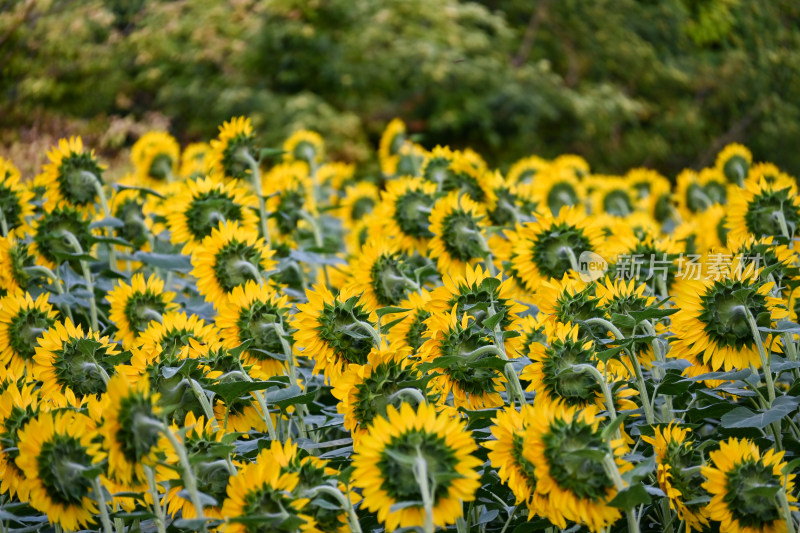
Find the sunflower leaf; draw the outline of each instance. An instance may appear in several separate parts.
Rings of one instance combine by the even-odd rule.
[[[223,383],[219,383],[205,386],[205,388],[220,396],[224,403],[229,404],[235,400],[251,392],[267,389],[276,385],[285,385],[282,382],[271,381],[236,381]],[[272,401],[272,397],[268,400]]]
[[[192,269],[190,257],[182,254],[167,254],[136,251],[132,256],[133,259],[142,263],[155,267],[185,273],[189,273]]]
[[[761,410],[754,412],[746,407],[740,406],[723,415],[720,420],[721,426],[728,429],[743,428],[763,428],[774,422],[776,422],[789,415],[797,409],[800,399],[787,396],[783,396],[776,399],[771,408],[767,410]]]
[[[626,488],[618,492],[616,496],[609,502],[611,506],[628,511],[633,509],[638,505],[651,503],[651,497],[648,493],[643,484],[640,483]]]
[[[396,307],[392,306],[388,306],[376,310],[376,315],[380,318],[388,314],[393,314],[406,312],[411,310],[407,308]]]

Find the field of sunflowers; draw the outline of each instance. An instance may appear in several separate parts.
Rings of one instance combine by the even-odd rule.
[[[381,175],[362,178],[355,166],[327,160],[321,136],[300,130],[279,147],[261,147],[247,117],[223,123],[215,140],[181,147],[168,133],[148,132],[132,146],[132,172],[117,181],[81,138],[61,139],[37,176],[21,176],[10,160],[0,162],[0,531],[211,532],[477,531],[482,532],[796,532],[799,524],[795,471],[800,470],[798,258],[794,245],[800,219],[796,180],[768,162],[754,162],[746,146],[728,145],[710,168],[683,171],[673,180],[639,167],[622,176],[594,175],[585,159],[569,154],[548,161],[534,155],[514,163],[504,175],[488,167],[476,151],[419,146],[398,119],[389,123],[378,148]]]

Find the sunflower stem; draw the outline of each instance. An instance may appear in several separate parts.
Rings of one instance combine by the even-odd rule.
[[[796,531],[794,520],[792,516],[792,512],[788,500],[786,493],[785,488],[781,488],[778,492],[777,495],[781,508],[781,510],[787,526],[787,533],[795,533]]]
[[[64,295],[64,289],[61,285],[61,281],[57,274],[45,266],[37,265],[28,267],[24,267],[26,272],[34,274],[39,274],[44,277],[48,278],[55,287],[59,295]],[[70,320],[74,322],[71,308],[65,303],[60,303],[59,307],[61,311],[66,313]]]
[[[508,518],[504,524],[503,528],[501,529],[500,533],[505,533],[509,526],[515,514],[519,507],[520,506],[515,506],[513,507],[512,507],[510,512]]]
[[[608,452],[603,459],[603,465],[605,470],[618,492],[623,490],[628,487],[623,480],[620,473],[613,456]],[[629,533],[639,533],[640,531],[638,521],[633,510],[627,510],[626,513]]]
[[[789,241],[789,248],[793,248],[793,237],[789,230],[783,211],[779,209],[773,212],[772,216],[778,223],[780,227],[782,235]]]
[[[569,246],[564,246],[558,249],[559,254],[563,253],[569,261],[571,269],[576,273],[579,273],[580,271],[578,262],[574,252]]]
[[[273,322],[272,326],[281,344],[284,354],[287,358],[290,384],[296,384],[304,391],[297,378],[295,363],[292,347],[288,343],[285,338],[285,332],[282,326],[279,322]],[[303,438],[308,438],[309,436],[305,423],[305,412],[306,406],[301,404],[296,406],[298,417],[298,426],[300,433]]]
[[[238,153],[239,158],[245,162],[249,167],[251,171],[250,178],[251,184],[255,191],[259,202],[259,209],[261,228],[262,233],[266,243],[267,247],[271,246],[269,230],[267,221],[268,217],[266,209],[266,202],[263,193],[259,164],[252,156],[247,148],[242,148]]]
[[[600,386],[603,392],[607,410],[612,421],[617,416],[612,394],[607,381],[597,368],[589,364],[579,364],[573,366],[572,370],[577,373],[588,373],[592,375]]]
[[[98,507],[103,527],[105,533],[113,533],[114,531],[111,524],[107,507],[106,500],[103,494],[103,488],[99,477],[95,477],[92,482],[93,486],[93,490]]]
[[[414,461],[413,468],[413,472],[420,490],[421,496],[423,503],[425,514],[423,531],[426,533],[434,533],[433,500],[428,480],[427,462],[418,447],[417,449],[417,456]]]
[[[95,300],[94,285],[88,263],[81,258],[80,263],[87,289],[90,294],[89,300],[90,308],[90,318],[92,330],[99,333],[96,299]],[[84,252],[80,243],[73,233],[66,230],[62,230],[61,234],[64,238],[77,254],[82,255]]]
[[[326,485],[320,485],[310,489],[306,492],[306,496],[313,498],[316,494],[321,493],[328,494],[338,501],[348,513],[348,524],[353,533],[362,533],[360,523],[349,496],[344,494],[338,489],[334,487]]]
[[[91,172],[85,170],[81,170],[81,176],[91,182],[95,190],[100,201],[105,218],[111,218],[112,215],[103,186],[98,177]],[[116,264],[116,254],[113,243],[108,242],[108,251],[109,269],[113,271]],[[106,235],[112,238],[112,230],[106,227]]]
[[[264,391],[255,391],[253,392],[262,410],[262,417],[267,427],[269,436],[272,441],[278,440],[276,431],[268,410],[266,392]],[[253,381],[252,377],[245,371],[240,360],[239,365],[242,377],[249,382]],[[227,421],[228,411],[226,407],[226,416],[225,427],[227,427]]]
[[[149,488],[153,502],[152,505],[155,516],[155,522],[157,527],[158,533],[166,533],[165,524],[165,518],[164,511],[161,505],[161,501],[158,492],[154,471],[151,466],[145,465],[143,467],[148,483]]]
[[[389,396],[389,400],[392,401],[403,396],[407,396],[412,398],[416,400],[417,405],[425,404],[426,400],[423,394],[417,389],[411,387],[407,387],[399,390]]]
[[[668,497],[663,497],[665,498],[661,498],[660,504],[662,513],[663,521],[662,526],[664,533],[673,533],[673,528],[674,516],[670,507]]]
[[[322,249],[324,244],[324,242],[318,221],[309,213],[302,209],[299,212],[300,217],[308,223],[312,230],[315,244],[316,247]],[[321,266],[327,287],[331,287],[329,276],[327,269],[327,265],[323,264]]]
[[[211,421],[215,428],[219,430],[219,426],[213,411],[213,408],[204,390],[196,380],[189,378],[189,383],[191,388],[201,405],[208,421]]]
[[[0,228],[2,231],[2,235],[3,237],[7,237],[9,231],[6,219],[2,210],[2,208],[0,208]]]
[[[756,345],[764,372],[767,385],[769,401],[768,407],[771,408],[776,398],[775,392],[775,388],[771,370],[770,361],[763,344],[757,323],[750,310],[746,307],[742,306],[745,311],[747,320],[750,327],[753,338]]]
[[[254,265],[248,261],[244,260],[240,260],[235,262],[234,266],[238,269],[240,273],[244,274],[248,274],[252,276],[253,280],[260,284],[264,284],[264,280],[262,275],[258,268]]]
[[[665,363],[665,356],[661,344],[654,327],[649,321],[645,319],[641,323],[648,335],[654,337],[650,343],[657,361],[661,363]],[[671,422],[674,418],[674,410],[671,396],[665,395],[662,407],[662,422]],[[662,378],[661,374],[661,370],[654,366],[653,371],[654,377],[660,382]],[[653,401],[655,405],[655,397]]]
[[[178,456],[182,471],[182,478],[196,512],[196,518],[201,520],[205,519],[204,515],[202,502],[200,498],[196,480],[189,461],[185,446],[183,444],[167,424],[163,424],[163,431]],[[202,531],[207,531],[205,521],[202,526]]]

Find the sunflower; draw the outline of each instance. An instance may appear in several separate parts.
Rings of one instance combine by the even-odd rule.
[[[543,169],[537,174],[535,184],[531,189],[533,200],[542,212],[550,211],[554,216],[563,208],[580,205],[585,193],[585,187],[572,169],[559,165],[552,165]]]
[[[336,191],[342,190],[345,184],[353,180],[355,172],[355,165],[350,163],[336,162],[331,162],[320,165],[315,176],[320,186],[324,187],[328,187]]]
[[[43,333],[54,325],[57,319],[57,314],[49,303],[49,293],[45,292],[41,294],[34,300],[31,295],[20,291],[7,295],[0,300],[0,344],[2,348],[0,352],[0,377],[22,378],[26,374],[30,374],[35,352]]]
[[[146,355],[157,353],[162,357],[173,358],[193,339],[204,344],[209,344],[213,342],[219,337],[219,333],[214,323],[207,324],[196,315],[188,315],[184,312],[170,311],[163,315],[161,321],[152,321],[139,336],[136,343]]]
[[[49,161],[43,168],[42,181],[47,187],[46,195],[49,202],[56,203],[64,203],[83,212],[94,213],[96,209],[96,204],[99,199],[98,188],[103,187],[102,173],[105,167],[99,164],[93,151],[85,151],[81,137],[72,137],[68,139],[60,139],[57,146],[53,147],[47,154]]]
[[[592,213],[596,215],[605,213],[614,217],[626,217],[632,214],[636,208],[638,191],[632,188],[629,179],[613,176],[604,176],[594,175],[588,185],[593,189],[589,199],[592,207]]]
[[[182,191],[173,198],[171,210],[167,217],[171,234],[170,237],[173,244],[184,244],[183,253],[189,255],[222,223],[239,223],[242,227],[255,231],[258,227],[258,218],[255,212],[256,200],[247,190],[233,182],[226,183],[210,178],[203,178],[195,181],[188,181],[184,183]]]
[[[666,297],[673,288],[678,276],[679,264],[683,250],[680,244],[669,236],[656,233],[650,233],[636,234],[630,227],[624,228],[620,227],[614,236],[606,244],[606,248],[609,253],[608,275],[627,280],[633,279],[640,283],[646,282],[650,287],[652,293],[662,293],[662,297]]]
[[[13,234],[6,237],[0,236],[0,296],[20,290],[27,291],[32,280],[31,276],[25,271],[26,267],[34,266],[36,261],[34,244],[27,243],[23,236]]]
[[[699,454],[695,451],[689,428],[680,428],[671,423],[667,427],[656,427],[653,438],[642,434],[642,440],[653,446],[656,459],[659,486],[669,499],[670,507],[676,511],[678,518],[686,523],[687,533],[693,530],[701,531],[709,526],[706,507],[701,503],[690,503],[694,500],[700,500],[707,495],[701,486],[702,479],[699,473],[688,473],[690,468],[694,467],[700,459]]]
[[[136,169],[136,174],[140,186],[159,186],[162,182],[171,181],[177,175],[180,156],[180,147],[175,138],[166,132],[151,131],[145,134],[135,142],[131,150],[131,159]]]
[[[416,143],[406,141],[400,148],[398,154],[398,159],[396,171],[396,176],[420,176],[423,162],[424,162],[427,152],[424,147]]]
[[[725,248],[729,233],[727,225],[727,210],[725,206],[715,204],[704,211],[685,221],[676,227],[671,237],[673,241],[682,245],[685,252],[689,254],[700,254],[705,253],[715,248]]]
[[[432,392],[440,395],[439,402],[444,405],[452,392],[454,408],[462,407],[471,410],[501,406],[503,402],[500,392],[505,385],[506,379],[502,372],[492,367],[472,364],[486,355],[487,348],[493,346],[489,339],[476,325],[474,318],[465,313],[459,313],[455,304],[450,312],[434,313],[425,322],[427,330],[424,336],[428,338],[421,347],[419,352],[422,360],[435,373],[430,381]]]
[[[90,226],[91,220],[81,211],[62,201],[57,203],[49,201],[44,205],[44,211],[38,219],[32,221],[31,226],[25,228],[25,233],[32,235],[33,248],[41,263],[51,269],[55,269],[63,260],[68,260],[73,270],[80,272],[81,268],[79,259],[75,257],[78,252],[69,238],[69,233],[76,239],[81,248],[81,252],[85,254],[93,254],[95,234]]]
[[[224,500],[229,479],[232,474],[231,467],[225,459],[228,455],[228,451],[222,441],[225,434],[216,424],[215,420],[205,420],[203,416],[197,417],[192,413],[188,413],[182,427],[173,424],[171,430],[175,434],[183,434],[183,443],[187,454],[192,460],[193,473],[197,484],[197,488],[201,493],[210,496],[220,503]],[[168,490],[164,497],[168,513],[174,517],[178,512],[185,519],[197,518],[196,509],[190,500],[181,494],[185,489],[182,479],[177,476],[171,482]],[[165,463],[173,465],[179,464],[179,457],[167,437],[163,435],[156,447],[165,451]],[[203,505],[203,511],[205,518],[222,518],[220,505]]]
[[[437,189],[436,185],[421,178],[404,177],[388,182],[380,203],[374,211],[378,216],[378,220],[383,227],[382,234],[395,239],[400,249],[407,253],[419,252],[424,255],[429,241],[433,236],[429,229],[430,224],[429,219],[435,200]]]
[[[394,395],[403,387],[402,383],[418,380],[421,376],[416,363],[408,357],[410,352],[407,348],[396,351],[373,348],[368,357],[367,365],[351,364],[336,382],[332,391],[333,396],[339,400],[337,411],[344,415],[344,428],[350,432],[355,442],[365,435],[368,427],[372,425],[376,417],[386,415],[388,405],[397,405],[408,397]]]
[[[388,124],[383,133],[379,142],[378,157],[381,167],[382,173],[386,176],[392,176],[396,173],[399,160],[398,156],[400,149],[406,140],[406,126],[402,120],[395,118]]]
[[[207,167],[229,179],[244,180],[249,178],[251,170],[246,160],[242,157],[242,152],[247,152],[251,157],[255,157],[257,142],[250,119],[240,116],[223,123],[219,128],[219,136],[210,142],[211,148],[210,152],[206,155]]]
[[[105,454],[94,440],[98,430],[91,418],[78,412],[68,410],[56,412],[42,412],[36,417],[31,419],[18,433],[19,455],[16,460],[17,467],[25,474],[30,505],[40,511],[46,513],[49,521],[73,532],[95,522],[94,515],[98,512],[95,502],[97,495],[92,494],[92,479],[84,473],[93,468],[104,459]]]
[[[497,226],[510,226],[522,220],[530,220],[537,208],[537,203],[534,196],[534,187],[529,184],[517,185],[504,178],[497,172],[486,172],[485,177],[487,195],[486,205],[490,221]]]
[[[794,474],[784,474],[787,464],[783,459],[784,452],[771,449],[762,454],[757,446],[749,439],[731,438],[720,443],[720,449],[709,453],[713,466],[702,466],[701,473],[708,480],[701,485],[712,497],[705,510],[709,519],[720,523],[720,530],[733,533],[779,533],[787,530],[779,502],[775,495],[777,491],[784,490],[791,509],[797,511],[797,499],[794,493]]]
[[[34,214],[33,193],[20,182],[20,173],[11,161],[0,157],[0,214],[2,218],[2,232],[4,236],[15,229],[23,226],[26,219]]]
[[[575,268],[582,253],[587,252],[601,252],[602,233],[599,228],[589,223],[586,217],[576,207],[560,210],[558,216],[542,215],[534,222],[528,222],[518,229],[518,235],[513,245],[512,265],[517,275],[529,291],[534,292],[541,282],[554,278],[562,279],[567,272]]]
[[[415,411],[409,404],[403,404],[399,411],[390,405],[387,409],[387,417],[378,417],[360,441],[352,462],[355,469],[351,477],[354,486],[363,489],[363,507],[377,513],[377,518],[390,532],[400,528],[423,526],[426,518],[420,483],[428,483],[434,526],[444,527],[455,522],[462,514],[462,502],[473,500],[480,485],[479,475],[474,469],[482,463],[471,454],[478,448],[462,422],[443,414],[437,415],[434,407],[428,404],[420,404]],[[426,476],[420,480],[419,464],[424,464]]]
[[[321,163],[324,158],[325,147],[323,139],[318,133],[307,130],[299,130],[286,139],[283,145],[284,155],[284,160],[288,162],[295,161],[302,161],[314,168]]]
[[[268,219],[270,236],[277,242],[287,244],[293,244],[296,232],[307,227],[309,217],[316,214],[316,201],[314,197],[314,185],[307,166],[300,162],[278,164],[263,177],[263,195],[267,197],[266,208],[270,214]]]
[[[110,361],[120,352],[115,344],[109,344],[109,337],[103,337],[90,329],[84,334],[81,325],[75,326],[68,317],[63,323],[57,321],[54,326],[43,332],[35,349],[32,372],[34,378],[42,382],[42,395],[47,398],[57,407],[65,407],[69,404],[67,392],[74,394],[77,400],[100,395],[106,391],[108,376],[114,372],[114,366]]]
[[[345,228],[352,229],[358,221],[374,211],[379,199],[379,189],[375,184],[367,181],[361,181],[349,186],[345,189],[344,196],[339,202],[339,209],[337,210]]]
[[[350,364],[366,364],[374,343],[368,328],[374,328],[377,317],[369,303],[363,296],[345,287],[336,297],[325,286],[317,285],[307,292],[308,303],[297,305],[298,312],[291,326],[297,330],[294,336],[298,346],[303,348],[302,354],[315,362],[314,373],[322,372],[328,381],[335,383]]]
[[[526,390],[536,393],[535,403],[561,403],[566,406],[581,408],[595,405],[600,408],[606,408],[603,390],[592,375],[585,372],[576,371],[575,365],[590,365],[596,367],[602,372],[605,365],[597,358],[594,341],[581,339],[579,326],[568,323],[545,323],[545,333],[547,337],[547,344],[532,344],[529,356],[533,362],[523,369],[519,378],[531,382]],[[638,408],[629,398],[637,393],[623,386],[614,390],[615,409],[620,410],[632,410]]]
[[[235,398],[229,402],[217,395],[213,408],[214,415],[219,426],[227,433],[235,432],[248,433],[252,431],[263,433],[267,431],[267,426],[261,405],[256,398],[255,393],[251,392]],[[217,384],[242,382],[247,380],[234,374],[214,381]],[[270,413],[273,425],[277,422],[277,415]]]
[[[229,481],[227,489],[227,496],[222,505],[221,514],[227,521],[222,527],[223,533],[244,533],[260,531],[294,532],[301,528],[311,518],[303,513],[309,502],[308,498],[298,498],[292,494],[299,482],[300,476],[296,473],[283,473],[280,465],[272,456],[269,449],[263,449],[254,462],[242,467]]]
[[[398,307],[409,310],[398,313],[387,315],[387,322],[402,319],[390,329],[387,338],[391,349],[397,351],[403,348],[410,348],[412,355],[416,355],[424,342],[425,322],[430,316],[428,305],[431,298],[430,293],[424,289],[419,292],[410,293],[407,299],[399,303]]]
[[[542,281],[533,296],[532,301],[537,307],[546,322],[560,322],[564,323],[584,321],[589,319],[602,317],[603,313],[600,307],[600,303],[596,294],[597,282],[586,282],[568,273],[560,280]],[[587,326],[585,333],[594,332],[596,328]]]
[[[757,183],[763,180],[767,183],[774,186],[776,185],[780,188],[787,186],[795,187],[796,183],[795,178],[780,170],[775,164],[764,162],[760,162],[752,165],[749,170],[747,180],[752,181]]]
[[[417,287],[413,277],[416,266],[405,253],[399,251],[395,243],[381,239],[369,239],[362,249],[359,256],[351,262],[351,270],[350,279],[344,286],[350,289],[353,294],[361,293],[363,299],[369,303],[370,308],[389,306],[396,306],[409,295],[409,290]]]
[[[437,185],[437,190],[441,189],[441,185],[445,180],[449,172],[450,164],[454,161],[458,154],[446,146],[444,147],[437,145],[434,149],[427,153],[421,167],[420,174],[424,179]]]
[[[548,167],[550,163],[542,158],[534,155],[526,157],[515,162],[509,169],[507,176],[507,182],[514,184],[521,184],[536,183],[538,174]]]
[[[141,484],[146,478],[143,466],[154,467],[162,451],[158,441],[164,428],[160,419],[159,394],[152,392],[149,380],[144,375],[134,380],[121,375],[116,375],[109,380],[107,391],[100,400],[102,407],[102,423],[97,424],[103,440],[103,449],[108,451],[108,474],[124,485]]]
[[[27,385],[20,387],[12,383],[0,396],[0,494],[7,494],[12,500],[15,496],[21,501],[27,501],[28,497],[26,479],[23,472],[17,465],[15,461],[19,454],[19,432],[33,419],[38,415],[40,408],[39,390],[34,390],[34,385]]]
[[[467,196],[476,203],[482,203],[486,201],[487,197],[487,190],[489,187],[487,175],[492,176],[492,173],[488,173],[476,165],[461,153],[456,153],[443,175],[442,181],[438,183],[440,192],[450,193],[456,191],[459,195],[463,194]]]
[[[778,288],[782,288],[783,296],[788,297],[790,293],[789,282],[797,278],[797,261],[795,252],[785,244],[775,242],[772,237],[757,239],[750,236],[746,241],[740,242],[731,241],[728,248],[732,255],[741,260],[741,265],[736,266],[740,268],[752,263],[757,268],[769,268],[770,272],[766,276],[762,275],[763,281],[775,281]]]
[[[457,273],[465,271],[467,265],[485,257],[489,251],[485,235],[487,224],[484,208],[467,197],[459,195],[456,190],[435,203],[430,216],[430,231],[434,235],[430,242],[428,250],[429,258],[437,260],[437,265],[441,273]]]
[[[616,279],[612,280],[607,276],[602,283],[598,283],[596,292],[599,303],[605,313],[605,319],[612,320],[615,315],[628,315],[632,312],[641,312],[655,307],[656,298],[645,294],[646,286],[633,280]],[[652,348],[649,343],[635,342],[631,347],[639,361],[644,365],[649,366],[653,360]],[[631,338],[634,334],[634,329],[624,323],[619,323],[618,328],[625,338]],[[662,329],[659,324],[655,324],[656,329]]]
[[[763,179],[748,179],[742,189],[737,188],[733,191],[727,218],[727,224],[730,229],[729,238],[736,242],[744,241],[749,235],[759,238],[771,236],[777,241],[789,244],[800,223],[800,201],[794,181],[778,180],[771,183]]]
[[[164,290],[164,281],[153,274],[145,281],[144,274],[138,273],[131,278],[130,285],[121,282],[106,296],[110,306],[109,318],[117,328],[119,336],[124,348],[130,349],[134,343],[139,334],[145,330],[151,321],[162,322],[164,313],[177,309],[178,305],[172,302],[176,295],[172,292]]]
[[[250,280],[263,281],[263,273],[272,270],[278,264],[272,258],[274,251],[267,248],[263,238],[259,238],[257,231],[243,227],[236,223],[226,222],[205,238],[193,254],[191,259],[193,267],[192,274],[198,279],[197,291],[218,308],[224,304],[235,287],[244,285]]]
[[[717,169],[707,168],[698,173],[690,169],[686,169],[677,176],[677,182],[676,197],[679,211],[684,219],[690,219],[696,214],[704,211],[715,204],[727,204],[728,183],[724,174]]]
[[[474,326],[483,330],[485,334],[492,335],[499,332],[501,338],[504,333],[517,330],[519,322],[519,314],[525,311],[524,307],[513,299],[511,279],[503,280],[501,275],[492,276],[479,265],[474,268],[468,265],[464,273],[443,277],[443,285],[433,290],[431,294],[431,301],[426,308],[432,313],[445,313],[455,306],[459,319],[464,313],[474,319]],[[522,340],[521,336],[507,338],[504,343],[506,352],[511,359],[516,356]],[[488,328],[485,323],[495,314],[502,314],[501,318],[494,327]]]
[[[770,295],[773,286],[773,282],[761,282],[758,271],[752,263],[745,268],[737,268],[735,257],[732,265],[723,267],[719,279],[690,279],[685,277],[677,284],[675,305],[680,310],[672,316],[672,326],[676,336],[672,348],[675,352],[688,355],[688,359],[710,366],[715,371],[747,368],[751,365],[760,368],[761,362],[749,320],[754,320],[758,327],[774,327],[774,321],[788,317],[788,312],[783,305],[783,300]],[[770,345],[768,336],[765,346]]]
[[[522,406],[521,412],[512,407],[507,407],[503,410],[498,412],[497,417],[492,419],[495,425],[491,428],[491,432],[495,439],[484,443],[485,448],[489,449],[488,458],[503,483],[507,484],[512,491],[516,499],[515,504],[525,503],[529,511],[529,517],[536,515],[547,515],[549,502],[546,496],[536,492],[537,478],[534,464],[523,456],[523,451],[529,444],[526,439],[527,435],[526,428],[530,425],[535,412],[532,405],[527,404]]]
[[[204,175],[209,165],[208,161],[211,148],[209,144],[201,142],[202,143],[191,143],[185,147],[181,156],[179,175],[184,178],[193,180]]]
[[[715,163],[716,169],[723,174],[729,183],[742,186],[749,173],[750,167],[752,163],[752,154],[749,149],[742,145],[736,143],[732,143],[725,146],[722,151],[718,154]]]
[[[221,336],[225,346],[232,350],[247,341],[251,341],[244,355],[244,363],[252,366],[254,375],[261,379],[265,379],[284,374],[288,363],[287,359],[293,340],[289,332],[289,301],[287,295],[279,296],[273,288],[249,280],[244,286],[238,286],[233,289],[225,305],[220,308],[216,323],[221,330]]]
[[[120,189],[114,193],[110,200],[111,214],[122,222],[121,226],[112,228],[113,236],[124,240],[131,244],[133,250],[139,250],[147,252],[152,251],[150,242],[153,238],[154,228],[152,221],[144,212],[144,207],[147,201],[146,193],[131,189]],[[130,254],[131,248],[117,245],[117,249]],[[124,179],[119,182],[125,184],[130,183],[130,179]]]
[[[535,405],[533,414],[526,428],[525,440],[527,445],[522,451],[522,457],[534,465],[537,479],[536,491],[548,498],[550,504],[545,511],[545,517],[558,527],[564,529],[568,520],[587,526],[592,533],[599,531],[616,522],[620,517],[620,510],[607,504],[616,496],[617,491],[596,452],[601,450],[607,455],[616,456],[617,467],[621,472],[630,469],[631,465],[620,458],[625,448],[621,441],[606,442],[594,405],[581,410],[555,402],[542,402]],[[595,452],[582,454],[581,450]]]

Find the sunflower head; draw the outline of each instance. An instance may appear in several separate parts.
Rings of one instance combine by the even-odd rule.
[[[15,461],[19,455],[18,439],[20,430],[24,428],[27,423],[39,414],[39,393],[35,390],[33,384],[19,387],[13,382],[0,395],[0,493],[9,494],[12,498],[18,494],[21,501],[27,501],[27,488],[23,471],[17,465]]]
[[[211,148],[209,144],[205,143],[191,143],[185,147],[181,156],[179,175],[183,178],[190,179],[195,179],[204,175],[209,165],[210,154]]]
[[[218,138],[211,141],[211,150],[207,157],[208,167],[230,179],[243,180],[249,178],[251,170],[246,157],[256,158],[257,142],[250,119],[240,116],[223,123],[219,128]]]
[[[421,178],[415,178],[403,177],[388,183],[382,197],[382,201],[375,210],[378,215],[378,219],[384,227],[383,233],[394,237],[401,249],[409,253],[416,251],[420,253],[425,253],[428,241],[433,235],[430,230],[430,215],[434,204],[437,189],[436,185]]]
[[[0,211],[5,222],[6,233],[23,226],[27,217],[31,216],[34,211],[33,200],[34,194],[20,182],[20,173],[11,161],[0,157]]]
[[[520,184],[533,183],[537,181],[537,175],[550,165],[545,159],[534,155],[519,160],[512,164],[508,172],[507,177],[509,183]]]
[[[448,147],[437,146],[427,154],[421,168],[421,176],[426,180],[437,185],[440,189],[442,184],[447,179],[450,171],[449,169],[451,162],[455,160],[457,154]]]
[[[2,349],[0,353],[0,364],[4,368],[0,372],[0,376],[4,375],[19,378],[25,374],[30,373],[36,348],[44,332],[55,325],[57,318],[57,314],[48,302],[48,293],[43,293],[34,300],[31,295],[20,291],[7,295],[0,300],[0,345]]]
[[[444,414],[437,415],[432,405],[420,404],[415,411],[409,404],[403,404],[399,411],[390,406],[385,417],[378,417],[360,442],[353,460],[354,471],[352,477],[353,484],[363,490],[363,506],[372,511],[377,511],[378,519],[389,530],[423,525],[425,519],[420,484],[427,483],[433,505],[433,521],[436,526],[445,527],[462,515],[462,502],[472,500],[479,485],[478,474],[475,469],[481,462],[471,454],[477,447],[462,423]],[[424,464],[425,477],[421,475],[420,464]],[[404,504],[397,510],[395,504]]]
[[[430,257],[437,260],[437,265],[442,273],[455,273],[465,270],[466,265],[486,256],[489,251],[484,233],[486,226],[486,217],[484,208],[466,196],[461,196],[458,191],[454,191],[436,202],[430,216],[430,230],[435,236],[431,239],[428,252]]]
[[[164,282],[153,273],[145,282],[144,274],[138,273],[131,278],[131,285],[121,282],[106,296],[111,308],[109,318],[118,327],[120,339],[125,348],[130,348],[139,334],[145,330],[151,321],[162,322],[164,313],[178,308],[172,301],[175,297],[175,293],[168,291],[164,291]]]
[[[588,184],[593,190],[591,195],[592,209],[593,213],[598,214],[604,213],[614,217],[626,217],[632,214],[636,207],[638,191],[631,188],[629,180],[618,177],[596,175],[592,177],[592,181]]]
[[[283,144],[284,156],[284,160],[289,161],[302,161],[312,166],[315,166],[321,163],[324,157],[324,142],[322,138],[318,133],[307,130],[299,130],[291,135]]]
[[[93,151],[85,151],[80,137],[72,137],[68,139],[60,139],[58,145],[48,152],[49,163],[44,166],[44,179],[47,184],[47,192],[48,200],[55,202],[62,201],[73,207],[86,211],[93,211],[98,197],[97,187],[103,185],[102,174],[104,167],[99,164]]]
[[[353,185],[349,186],[345,189],[344,196],[339,203],[340,207],[339,212],[345,227],[350,228],[354,227],[358,221],[374,211],[379,199],[379,189],[374,183],[367,181],[361,181]]]
[[[31,276],[24,268],[34,266],[36,262],[35,251],[35,246],[29,243],[18,235],[10,235],[6,237],[0,236],[0,294],[12,293],[18,290],[27,290],[32,280]]]
[[[552,215],[556,215],[564,208],[580,205],[585,193],[585,187],[571,169],[558,165],[552,165],[541,170],[537,175],[535,184],[532,188],[533,199],[544,213],[549,210]]]
[[[788,244],[800,225],[800,200],[797,195],[794,180],[778,180],[771,182],[763,178],[756,180],[754,176],[746,181],[743,189],[735,189],[730,203],[727,224],[730,229],[729,238],[740,242],[752,234],[755,238],[772,237],[777,241]]]
[[[742,145],[735,143],[731,143],[724,147],[722,151],[717,156],[715,166],[725,177],[729,183],[741,185],[747,177],[752,163],[752,154],[749,149]]]
[[[33,227],[25,233],[31,233],[33,240],[33,244],[37,254],[45,265],[52,269],[67,259],[74,271],[81,271],[79,253],[91,254],[95,242],[93,232],[90,226],[91,220],[80,210],[64,202],[55,203],[48,201],[40,218],[33,222]],[[81,250],[76,250],[76,245],[80,246]]]
[[[425,321],[431,316],[428,307],[431,297],[429,292],[423,289],[419,292],[410,293],[408,298],[400,303],[399,307],[408,311],[387,315],[386,322],[401,319],[402,321],[394,325],[389,331],[387,335],[390,347],[395,351],[401,348],[410,348],[413,354],[417,353],[424,341],[423,336],[426,330]]]
[[[414,271],[416,267],[405,253],[399,251],[394,243],[381,239],[369,239],[363,248],[360,255],[353,265],[349,281],[346,285],[355,293],[362,293],[364,298],[370,302],[371,307],[382,306],[395,306],[408,295],[409,290],[416,286],[414,279]]]
[[[177,174],[180,155],[180,148],[175,138],[166,132],[151,131],[145,134],[136,141],[131,150],[131,158],[136,170],[137,175],[142,185],[152,183],[156,184],[167,181]]]
[[[307,224],[305,219],[316,212],[316,200],[314,196],[314,186],[308,167],[303,163],[295,161],[276,165],[263,177],[263,195],[268,197],[266,206],[269,213],[270,234],[279,242],[290,242],[294,237],[298,229],[305,228]]]
[[[379,145],[378,155],[382,171],[384,175],[391,176],[396,174],[400,150],[406,140],[406,126],[402,120],[395,118],[386,127],[381,137]]]

